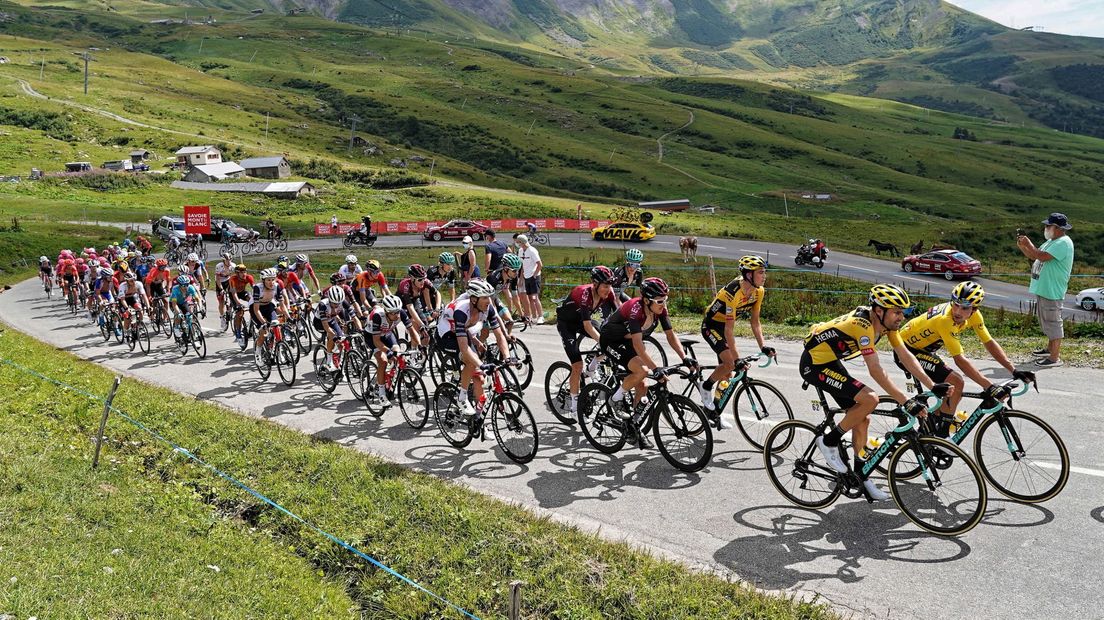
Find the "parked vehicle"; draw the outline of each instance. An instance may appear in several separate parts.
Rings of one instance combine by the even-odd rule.
[[[182,242],[186,239],[184,219],[180,217],[168,216],[162,216],[154,225],[154,233],[163,240],[167,240],[175,235]]]
[[[483,238],[483,237],[490,228],[486,226],[470,220],[455,219],[457,220],[452,220],[441,226],[430,227],[423,233],[423,237],[428,240],[440,241],[446,239],[461,239],[466,236],[471,236],[473,240],[477,241]]]
[[[1099,288],[1091,288],[1080,291],[1076,296],[1076,301],[1079,306],[1085,310],[1089,311],[1094,310],[1104,310],[1104,287]]]
[[[125,160],[105,161],[102,166],[105,169],[115,171],[133,171],[134,167],[133,162],[129,159]]]
[[[950,249],[948,250],[939,250],[918,255],[910,255],[902,259],[902,269],[906,272],[942,274],[948,281],[957,278],[969,278],[980,274],[982,270],[981,263],[959,250]]]

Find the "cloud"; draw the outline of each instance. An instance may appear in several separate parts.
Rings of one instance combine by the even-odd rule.
[[[1104,37],[1104,2],[1098,0],[980,0],[954,0],[953,3],[965,9],[1011,27],[1021,28],[1031,26],[1041,28],[1048,32],[1083,36]]]

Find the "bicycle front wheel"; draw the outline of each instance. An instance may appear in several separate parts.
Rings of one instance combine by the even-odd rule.
[[[140,323],[137,327],[136,332],[136,340],[137,338],[139,348],[143,354],[149,354],[151,345],[149,331],[144,323]]]
[[[697,472],[709,463],[714,449],[712,431],[704,412],[688,398],[675,394],[668,394],[666,406],[656,404],[661,409],[654,414],[656,419],[653,429],[653,437],[660,452],[671,465],[683,472]]]
[[[291,347],[287,342],[282,341],[276,344],[275,355],[275,362],[278,373],[284,385],[288,387],[292,386],[296,378],[296,362],[294,354]]]
[[[631,421],[621,419],[619,412],[614,410],[609,401],[613,390],[601,384],[591,383],[584,388],[578,402],[578,421],[586,439],[596,450],[605,454],[617,453],[625,444],[628,438],[625,430]]]
[[[560,422],[570,425],[575,424],[575,418],[568,408],[570,396],[570,383],[571,365],[563,361],[557,361],[550,366],[546,374],[545,387],[546,402],[549,410]]]
[[[527,346],[524,342],[516,338],[509,343],[510,355],[518,359],[521,365],[517,372],[521,390],[527,389],[531,383],[534,373],[534,366],[532,357]]]
[[[995,415],[988,416],[979,423],[975,431],[974,452],[977,463],[987,481],[1001,493],[1011,499],[1026,503],[1039,503],[1055,497],[1064,487],[1068,479],[1070,468],[1069,456],[1063,441],[1056,431],[1040,418],[1030,413],[1014,410],[1006,410]]]
[[[457,448],[462,449],[468,446],[473,438],[471,420],[461,410],[459,390],[457,385],[450,383],[443,383],[436,388],[433,398],[434,414],[436,422],[444,437],[450,444]]]
[[[204,334],[198,318],[193,318],[191,325],[190,341],[193,349],[200,359],[205,359],[207,351],[206,342]]]
[[[763,450],[766,436],[772,428],[783,421],[793,419],[793,412],[788,402],[778,389],[768,383],[758,380],[748,380],[739,387],[733,397],[733,412],[738,429],[748,442],[758,450]]]
[[[841,493],[838,475],[828,467],[814,443],[817,428],[804,420],[787,420],[773,427],[764,438],[764,460],[769,479],[776,489],[791,502],[804,507],[818,509],[832,504]]]
[[[980,469],[960,447],[946,440],[929,436],[917,436],[899,447],[890,458],[888,469],[890,491],[900,510],[916,525],[929,532],[941,535],[957,535],[969,531],[983,518],[987,503],[987,490]],[[915,468],[920,470],[920,476],[902,477],[897,472],[911,473]]]
[[[430,399],[424,382],[418,373],[408,367],[399,374],[397,382],[398,397],[400,409],[406,421],[411,428],[420,429],[424,427],[428,420]]]
[[[263,346],[254,346],[254,367],[258,372],[263,381],[267,381],[271,373],[272,368],[267,359],[267,357]]]
[[[491,417],[492,427],[497,443],[509,459],[520,464],[529,463],[534,457],[538,447],[538,430],[531,411],[517,395],[510,393],[503,393],[495,396],[492,404],[493,410]]]
[[[665,350],[653,336],[648,336],[643,339],[643,344],[646,351],[653,361],[660,366],[668,366],[668,360]]]
[[[367,360],[360,369],[359,396],[354,390],[354,395],[365,403],[368,413],[375,418],[381,418],[390,404],[387,400],[379,399],[377,385],[377,363],[373,360]],[[354,386],[351,380],[350,387]]]

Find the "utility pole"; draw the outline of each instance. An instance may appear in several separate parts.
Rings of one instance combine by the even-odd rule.
[[[265,134],[265,138],[266,144],[268,140],[269,128],[269,114],[270,113],[266,112],[266,119]]]
[[[525,135],[529,136],[535,124],[536,120],[535,118],[532,122]]]
[[[84,60],[84,80],[83,91],[86,96],[88,94],[89,72],[89,63],[91,60],[95,60],[86,50],[85,52],[78,54]]]
[[[45,58],[43,54],[40,69],[40,81],[43,79],[44,75],[44,66]]]
[[[351,128],[349,144],[348,151],[352,151],[356,127],[357,123],[362,120],[358,116],[354,114],[350,119],[351,123]]]
[[[201,37],[201,42],[199,48],[198,53],[202,53],[203,44],[205,39],[205,37]]]

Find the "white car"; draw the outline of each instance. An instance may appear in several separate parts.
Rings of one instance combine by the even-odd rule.
[[[1091,288],[1080,291],[1076,296],[1076,302],[1082,309],[1090,311],[1096,309],[1104,310],[1104,287],[1099,288]]]

